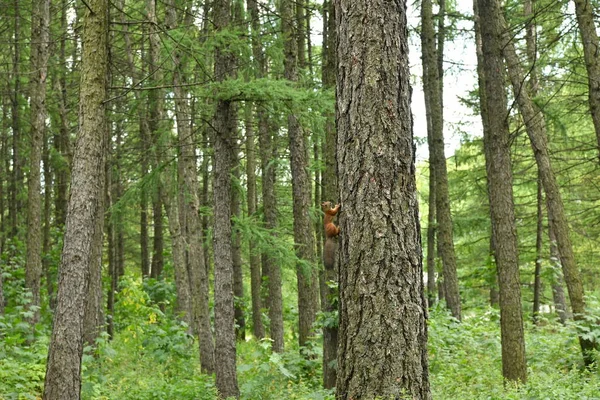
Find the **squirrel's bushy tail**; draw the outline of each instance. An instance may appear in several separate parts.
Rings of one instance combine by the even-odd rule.
[[[336,254],[337,248],[337,239],[331,238],[327,238],[324,245],[323,254],[323,259],[324,265],[326,269],[333,269],[335,265]]]

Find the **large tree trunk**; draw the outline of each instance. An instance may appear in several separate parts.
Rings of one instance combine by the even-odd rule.
[[[585,62],[588,75],[588,99],[593,122],[596,134],[599,155],[600,157],[600,67],[599,42],[594,19],[594,9],[591,0],[574,0],[577,19],[583,45]],[[567,279],[567,286],[569,286],[569,281],[565,273],[565,279]],[[574,304],[573,312],[576,313]],[[557,233],[557,238],[561,235]]]
[[[478,0],[476,14],[479,18],[479,27],[482,41],[483,81],[483,90],[487,110],[495,110],[488,113],[486,122],[488,129],[484,131],[484,142],[492,227],[494,249],[498,273],[501,317],[501,331],[503,375],[506,380],[526,382],[527,376],[518,260],[517,239],[512,191],[512,178],[507,110],[507,102],[504,84],[504,67],[502,57],[501,26],[499,22],[500,11],[496,0]]]
[[[405,2],[342,0],[336,2],[338,74],[337,83],[337,164],[341,205],[340,224],[340,342],[338,360],[337,399],[409,397],[415,399],[430,399],[427,352],[427,312],[423,283],[421,249],[416,188],[408,63],[408,37]]]
[[[256,147],[255,143],[256,139],[253,115],[254,104],[250,102],[246,104],[245,115],[246,170],[247,180],[247,208],[249,217],[254,219],[256,212],[257,197],[256,182]],[[262,321],[262,312],[261,287],[262,281],[260,263],[260,255],[256,248],[256,242],[251,236],[248,241],[248,246],[250,270],[252,321],[253,327],[253,335],[259,340],[265,337],[264,327]]]
[[[551,163],[549,154],[545,120],[543,114],[532,101],[527,90],[523,85],[524,77],[516,51],[506,29],[506,23],[503,19],[502,15],[498,14],[503,31],[503,49],[514,94],[530,140],[546,196],[550,229],[552,229],[556,237],[557,245],[574,315],[577,321],[585,321],[585,310],[584,291],[580,272],[576,264],[573,248],[569,234],[569,227],[559,187]],[[591,352],[597,347],[593,340],[587,339],[580,335],[579,340],[585,364],[589,366],[594,362]]]
[[[72,191],[69,203],[60,272],[57,303],[48,357],[44,393],[44,400],[74,400],[80,398],[81,380],[81,359],[83,348],[83,326],[86,290],[89,280],[90,270],[94,257],[94,246],[95,232],[99,225],[97,219],[102,217],[101,213],[103,175],[97,171],[103,171],[106,119],[105,105],[108,62],[108,23],[107,18],[108,0],[89,0],[88,5],[94,12],[86,8],[83,23],[83,52],[81,69],[80,100],[80,129],[74,156],[74,162],[72,176]]]
[[[292,178],[295,250],[298,259],[305,263],[297,265],[298,304],[299,324],[299,346],[305,346],[313,333],[313,324],[316,319],[318,296],[317,275],[314,267],[315,241],[310,218],[311,190],[308,167],[308,153],[307,140],[296,116],[292,112],[288,116],[288,132],[290,143],[290,165]],[[284,78],[295,83],[298,79],[297,64],[297,42],[294,35],[295,29],[293,14],[293,2],[289,0],[282,0],[281,5],[282,32],[284,39]]]
[[[321,198],[325,201],[332,201],[334,205],[339,203],[338,192],[338,185],[336,163],[336,149],[337,133],[335,127],[335,117],[333,113],[328,113],[326,122],[323,154],[325,169],[322,176],[322,193]],[[332,1],[327,1],[324,5],[324,50],[323,85],[327,88],[334,88],[336,76],[336,43],[335,18],[335,9]],[[337,377],[337,370],[335,363],[337,359],[338,339],[338,326],[336,324],[323,327],[323,383],[325,388],[335,388]],[[332,313],[338,311],[338,291],[325,284],[325,293],[321,300],[322,311]],[[338,282],[337,268],[334,264],[332,269],[325,265],[324,278],[326,282]],[[317,239],[324,240],[322,232]],[[323,225],[319,224],[320,233]]]
[[[452,314],[457,319],[461,320],[461,308],[456,265],[456,259],[453,242],[452,221],[449,200],[448,184],[446,160],[444,152],[443,123],[441,96],[441,89],[439,81],[438,59],[436,54],[434,24],[431,0],[423,0],[421,9],[422,23],[422,31],[421,38],[422,44],[423,76],[426,111],[429,122],[428,126],[431,130],[431,135],[427,134],[429,139],[430,164],[434,167],[435,187],[435,193],[438,246],[442,260],[446,303]]]
[[[275,196],[277,151],[273,143],[273,136],[271,132],[267,113],[265,109],[259,106],[257,113],[259,137],[262,180],[262,193],[265,227],[271,231],[271,235],[275,236],[275,230],[278,224],[276,196]],[[266,304],[270,321],[270,336],[272,340],[272,349],[276,352],[283,352],[284,348],[283,304],[282,297],[282,282],[280,265],[276,263],[273,257],[268,254],[262,254],[262,274],[268,277],[268,295]],[[257,78],[266,77],[267,62],[262,49],[258,4],[256,0],[247,0],[247,5],[252,21],[252,44],[253,56],[256,63]]]
[[[26,286],[33,295],[28,307],[33,307],[33,314],[30,321],[34,326],[40,319],[40,291],[42,271],[41,192],[41,156],[43,144],[45,137],[47,112],[46,107],[46,81],[48,68],[49,46],[50,0],[35,0],[33,3],[31,41],[31,68],[32,72],[30,88],[31,98],[31,142],[29,158],[30,162],[28,181],[28,201],[26,270]]]

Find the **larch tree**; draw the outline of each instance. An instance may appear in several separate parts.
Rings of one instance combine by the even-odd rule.
[[[546,194],[546,201],[548,208],[548,218],[550,229],[555,233],[558,251],[570,298],[574,316],[577,321],[584,321],[586,312],[582,279],[575,258],[569,232],[569,226],[559,186],[553,169],[548,147],[548,139],[545,120],[543,113],[535,104],[528,93],[528,89],[524,87],[525,75],[522,70],[515,46],[508,33],[507,26],[501,13],[497,17],[501,24],[502,34],[502,48],[517,105],[525,125],[539,171],[540,179]],[[579,341],[586,366],[594,362],[592,353],[596,346],[593,340],[580,335]]]
[[[313,327],[316,317],[318,298],[318,288],[316,276],[316,271],[313,267],[315,259],[315,240],[309,211],[311,203],[311,188],[310,175],[308,169],[308,145],[305,133],[293,111],[290,111],[287,119],[290,150],[290,165],[292,177],[292,187],[294,226],[294,238],[296,254],[299,260],[297,267],[299,338],[299,346],[305,346],[314,332]],[[295,35],[297,22],[294,17],[294,3],[289,0],[282,0],[280,6],[283,39],[284,43],[284,78],[292,82],[298,82],[298,56],[297,39]]]
[[[231,202],[232,181],[231,176],[236,149],[237,105],[230,99],[217,100],[214,122],[214,235],[213,242],[215,279],[214,284],[215,306],[215,332],[216,344],[215,359],[219,361],[216,365],[216,386],[222,398],[239,397],[236,367],[236,342],[234,312],[234,287],[232,249]],[[217,81],[222,81],[235,76],[235,54],[229,46],[222,44],[215,49],[214,75]],[[217,0],[213,3],[215,28],[217,33],[222,32],[230,27],[232,9],[231,0]]]
[[[42,261],[41,174],[41,165],[42,149],[46,134],[46,120],[47,116],[46,103],[46,87],[50,40],[49,36],[50,12],[50,0],[38,0],[33,2],[31,40],[31,67],[32,71],[30,87],[31,99],[31,142],[29,158],[28,193],[27,236],[26,277],[26,286],[31,292],[32,296],[30,306],[35,307],[30,321],[34,326],[40,319],[40,291],[42,272]]]
[[[435,180],[434,191],[436,222],[435,228],[437,234],[439,254],[442,260],[446,304],[455,318],[461,320],[461,307],[456,264],[456,256],[454,251],[452,221],[449,199],[448,183],[446,161],[444,150],[442,100],[435,35],[432,5],[431,0],[423,0],[421,4],[421,32],[423,79],[424,92],[426,109],[427,125],[431,132],[428,136],[428,140],[430,156],[430,164],[433,168],[433,176]]]
[[[504,84],[505,72],[502,54],[502,28],[499,21],[500,9],[496,0],[478,0],[476,14],[479,19],[479,28],[482,42],[483,82],[483,92],[487,110],[495,110],[487,113],[485,124],[488,129],[484,130],[484,142],[486,161],[494,253],[498,273],[501,319],[502,366],[504,379],[524,383],[527,379],[524,332],[522,315],[516,228],[513,198],[512,177],[507,110],[507,98]]]
[[[43,398],[45,400],[74,400],[80,398],[81,384],[81,360],[83,349],[83,327],[86,291],[89,283],[90,270],[94,255],[94,241],[99,224],[97,220],[102,217],[100,210],[103,193],[103,175],[97,172],[103,170],[106,121],[105,101],[107,96],[108,46],[108,0],[90,0],[84,12],[83,22],[80,106],[80,125],[73,163],[71,193],[67,214],[63,250],[60,267],[57,301],[49,350]]]
[[[576,15],[584,52],[584,57],[588,78],[588,96],[589,106],[596,134],[599,156],[600,158],[600,55],[598,50],[600,45],[596,25],[594,21],[594,9],[591,0],[574,0]],[[568,287],[568,278],[565,276]]]
[[[408,35],[405,2],[342,0],[336,2],[337,52],[338,57],[336,118],[338,131],[337,150],[337,165],[341,205],[340,228],[340,319],[337,390],[337,399],[376,398],[397,398],[430,399],[427,347],[427,311],[424,289],[416,187],[408,62]]]

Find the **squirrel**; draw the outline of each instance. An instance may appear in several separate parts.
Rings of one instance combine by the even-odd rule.
[[[337,237],[340,232],[340,228],[333,223],[333,219],[340,209],[340,204],[338,204],[333,207],[331,202],[328,201],[321,204],[323,212],[325,213],[323,221],[326,241],[325,242],[323,252],[323,261],[326,269],[334,269],[335,261],[337,246]]]

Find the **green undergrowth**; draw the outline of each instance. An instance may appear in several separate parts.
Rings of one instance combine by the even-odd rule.
[[[435,399],[600,399],[600,377],[597,370],[588,371],[583,368],[574,325],[562,326],[552,318],[543,319],[539,327],[526,323],[528,382],[518,387],[504,385],[501,373],[501,353],[499,329],[499,312],[494,309],[474,309],[465,311],[463,323],[456,323],[444,309],[436,308],[429,315],[429,361],[431,388]],[[111,339],[105,334],[98,339],[95,347],[86,347],[83,362],[82,398],[89,400],[143,400],[148,399],[207,400],[216,398],[214,377],[200,373],[197,341],[189,335],[187,327],[155,304],[147,287],[133,279],[126,279],[122,284],[116,311],[115,336]],[[249,400],[314,399],[331,400],[334,393],[321,388],[322,363],[319,342],[312,343],[301,357],[292,335],[288,335],[286,353],[280,354],[272,353],[269,340],[258,341],[252,338],[238,344],[238,376],[241,398]],[[7,310],[6,316],[0,316],[0,400],[36,399],[41,397],[50,331],[38,328],[34,336],[26,321],[28,313],[21,304]]]

